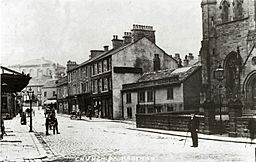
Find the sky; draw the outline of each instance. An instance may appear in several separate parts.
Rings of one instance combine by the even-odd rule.
[[[148,25],[153,26],[156,34],[156,44],[169,54],[180,53],[183,57],[189,53],[193,53],[197,57],[201,46],[202,34],[201,11],[200,0],[0,0],[0,64],[5,66],[9,65],[20,64],[31,59],[43,58],[65,65],[68,60],[76,61],[78,64],[88,60],[91,49],[103,49],[104,44],[113,47],[111,42],[113,35],[117,35],[122,39],[123,33],[132,29],[133,24]]]

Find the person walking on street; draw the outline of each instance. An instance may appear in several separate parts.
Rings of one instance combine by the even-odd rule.
[[[192,141],[193,145],[190,147],[198,147],[198,133],[199,125],[199,121],[198,116],[197,118],[195,114],[192,114],[188,125],[188,128],[191,134]]]
[[[249,130],[251,142],[252,144],[252,142],[255,138],[256,132],[256,116],[255,115],[249,120],[247,128]]]

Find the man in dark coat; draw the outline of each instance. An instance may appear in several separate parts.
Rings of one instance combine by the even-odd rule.
[[[190,147],[198,147],[198,132],[197,134],[199,127],[199,118],[195,116],[197,115],[193,114],[192,113],[191,118],[189,122],[188,128],[191,134],[192,141],[193,145]]]
[[[57,134],[60,134],[58,130],[58,121],[56,117],[57,116],[53,116],[52,121],[53,119],[52,123],[53,121],[53,134],[55,134],[55,130]]]
[[[49,127],[51,120],[49,115],[47,115],[45,123],[46,131],[46,135],[50,135],[49,132]]]
[[[256,116],[252,116],[254,117],[249,120],[247,129],[249,130],[251,142],[251,144],[254,138],[255,140],[256,130]]]

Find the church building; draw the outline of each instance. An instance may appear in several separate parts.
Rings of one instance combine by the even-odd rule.
[[[243,117],[249,117],[256,113],[256,50],[255,46],[256,34],[255,25],[256,17],[256,1],[252,0],[202,0],[201,4],[202,14],[203,38],[201,46],[200,54],[202,62],[202,83],[203,89],[201,95],[201,103],[213,108],[213,103],[215,106],[215,113],[220,114],[229,114],[229,132],[239,132],[239,120]],[[221,72],[223,72],[223,76],[218,77],[217,72]],[[241,125],[241,131],[244,125]],[[206,108],[205,111],[210,110]]]

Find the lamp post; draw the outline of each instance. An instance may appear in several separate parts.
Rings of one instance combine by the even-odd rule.
[[[29,97],[30,105],[30,128],[29,132],[33,132],[32,127],[32,101],[34,93],[34,92],[31,88],[31,86],[27,92]]]
[[[224,78],[224,70],[220,64],[217,69],[214,71],[214,75],[215,77],[219,82],[219,88],[218,86],[219,92],[218,91],[219,95],[219,103],[220,101],[219,105],[221,106],[219,106],[220,120],[220,125],[221,129],[220,134],[222,134],[222,110],[221,112],[222,105],[221,94],[221,90],[222,86],[221,83]]]

